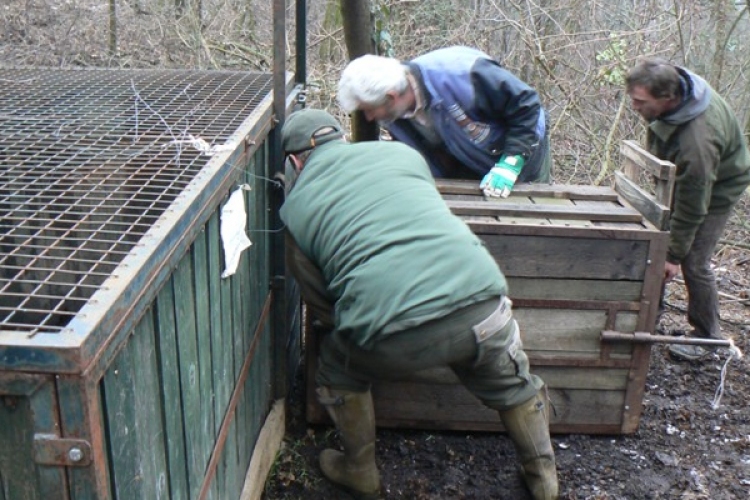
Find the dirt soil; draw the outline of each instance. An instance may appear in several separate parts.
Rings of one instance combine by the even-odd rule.
[[[699,362],[682,362],[671,359],[665,344],[653,345],[644,399],[644,408],[637,433],[627,436],[553,435],[562,499],[578,500],[691,499],[750,499],[750,379],[748,357],[731,358],[728,349],[721,349]],[[382,476],[384,499],[481,499],[522,500],[530,498],[519,477],[512,444],[505,434],[415,431],[378,429],[377,462]],[[318,452],[327,447],[340,447],[337,434],[332,427],[307,425],[304,413],[304,396],[300,378],[288,406],[286,438],[265,488],[264,499],[349,499],[322,476],[317,464]],[[746,194],[733,215],[714,260],[721,301],[722,328],[742,352],[750,352],[750,199]],[[667,289],[667,309],[658,326],[658,333],[673,334],[690,329],[685,316],[686,291],[678,277]]]

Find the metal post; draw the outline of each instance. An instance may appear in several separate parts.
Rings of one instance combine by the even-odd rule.
[[[273,305],[272,313],[274,375],[274,398],[284,398],[288,392],[286,347],[289,334],[289,324],[287,317],[286,287],[284,259],[284,232],[280,231],[271,238],[271,257]],[[272,175],[284,172],[280,133],[285,120],[286,98],[286,65],[285,23],[286,0],[273,0],[273,113],[276,124],[270,134],[269,170]],[[283,189],[270,188],[271,217],[271,227],[277,228],[283,226],[279,214],[284,196]]]
[[[295,82],[304,85],[306,82],[306,23],[307,20],[306,16],[307,12],[306,4],[306,0],[296,0],[296,53]]]

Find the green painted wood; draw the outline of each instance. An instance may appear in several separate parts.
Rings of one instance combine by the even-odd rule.
[[[254,174],[257,170],[257,153],[249,158],[246,168],[245,183],[249,188],[245,192],[246,220],[247,234],[252,244],[246,251],[240,264],[242,272],[240,277],[242,301],[247,306],[241,308],[241,320],[246,332],[244,336],[244,351],[246,356],[252,344],[255,327],[259,317],[257,305],[261,290],[262,284],[257,273],[258,247],[256,246],[257,240],[263,238],[266,234],[256,231],[257,208],[256,204],[259,193],[259,179]],[[256,410],[256,406],[252,394],[248,392],[248,387],[254,387],[262,382],[262,378],[258,377],[254,370],[256,357],[249,368],[247,377],[243,385],[238,417],[238,426],[244,445],[238,448],[239,463],[242,470],[246,470],[249,464],[254,442],[254,430],[252,425],[253,415]]]
[[[180,369],[175,316],[173,282],[171,278],[158,294],[156,302],[156,331],[159,356],[159,365],[161,376],[163,405],[165,409],[164,417],[165,437],[167,451],[169,488],[171,499],[176,500],[184,500],[190,498],[185,440],[185,429],[182,416],[183,402],[180,384]]]
[[[256,173],[264,167],[262,163],[262,151],[258,151],[249,161],[246,182],[251,188],[246,193],[247,219],[248,234],[253,244],[247,251],[247,258],[243,262],[244,275],[243,290],[246,290],[246,301],[251,306],[246,308],[243,322],[247,329],[247,338],[246,350],[251,348],[262,309],[262,298],[265,294],[269,279],[261,275],[263,240],[268,238],[268,234],[258,229],[266,229],[263,224],[266,211],[259,207],[264,193],[263,182]],[[267,411],[263,407],[263,388],[268,385],[270,378],[266,378],[270,372],[260,372],[260,351],[257,346],[242,392],[243,405],[245,410],[241,417],[245,446],[240,449],[240,463],[243,469],[248,468],[259,429],[256,423],[258,414]]]
[[[133,350],[134,370],[133,376],[135,397],[137,442],[138,450],[140,456],[138,466],[141,477],[141,498],[167,498],[169,490],[168,480],[167,447],[163,422],[163,416],[166,411],[174,411],[165,409],[162,394],[162,380],[159,371],[156,335],[154,327],[155,317],[153,309],[149,309],[147,313],[137,326],[129,347]]]
[[[33,458],[34,419],[29,398],[23,395],[6,397],[0,404],[0,470],[0,500],[42,500],[39,481]]]
[[[100,413],[104,411],[100,400],[99,393],[89,388],[84,380],[77,376],[67,375],[59,375],[56,379],[57,398],[59,402],[59,411],[60,425],[66,436],[74,436],[81,439],[91,440],[92,425],[104,425],[98,415],[89,415],[89,403],[94,400],[98,403],[96,411]],[[98,497],[96,475],[96,467],[69,467],[67,471],[69,489],[72,500],[86,500]],[[99,466],[104,467],[105,463]]]
[[[232,369],[226,365],[225,358],[229,349],[225,336],[226,330],[223,321],[221,288],[222,258],[219,212],[217,211],[208,221],[205,232],[207,239],[208,265],[208,298],[210,310],[211,345],[214,394],[215,432],[217,436],[226,412],[231,394],[232,382]],[[217,498],[227,498],[226,488],[226,458],[222,458],[217,465],[215,480]],[[226,450],[222,450],[222,457],[226,456]]]
[[[220,288],[222,306],[222,319],[223,329],[222,333],[224,348],[223,365],[227,371],[227,376],[230,384],[229,389],[229,398],[237,380],[236,375],[234,349],[235,351],[234,334],[235,329],[232,304],[235,299],[233,293],[233,282],[231,278],[221,279]],[[236,431],[236,425],[232,424],[229,428],[227,443],[224,453],[225,467],[224,465],[225,477],[223,488],[229,499],[233,494],[237,489],[237,481],[236,476],[238,468],[237,463],[237,455],[238,437]],[[225,413],[224,418],[234,418],[234,416]]]
[[[242,281],[240,276],[236,275],[230,278],[232,282],[232,304],[231,311],[233,318],[232,322],[233,328],[232,332],[233,336],[234,350],[234,380],[237,381],[240,375],[245,356],[245,351],[247,330],[246,326],[242,323],[242,314],[241,307],[245,305],[243,302]],[[244,423],[242,420],[244,408],[239,403],[235,409],[234,419],[232,423],[233,432],[236,437],[235,441],[236,445],[233,479],[237,479],[238,472],[243,470],[242,464],[244,441]],[[241,481],[233,481],[232,486],[232,492],[240,492],[242,487]],[[246,258],[246,254],[244,254],[242,259]]]
[[[51,376],[45,375],[41,378],[46,381],[39,386],[29,398],[35,432],[58,435],[60,431],[60,425],[57,412],[58,402],[54,384]],[[61,486],[65,484],[65,469],[61,467],[39,465],[36,469],[39,479],[39,491],[42,498],[52,498],[59,494]]]
[[[228,444],[232,445],[226,447],[227,453],[226,481],[225,490],[230,495],[229,498],[238,498],[241,491],[244,478],[244,470],[239,467],[238,447],[245,443],[240,443],[240,437],[237,429],[236,414],[228,431]]]
[[[208,253],[205,230],[199,233],[192,246],[190,254],[193,270],[195,297],[194,305],[197,341],[199,370],[199,391],[202,399],[200,429],[204,439],[203,447],[207,462],[212,454],[217,435],[215,428],[214,393],[212,358],[209,289],[208,264]],[[214,480],[207,496],[209,500],[215,498],[216,488]]]
[[[186,458],[188,463],[188,471],[190,498],[196,498],[201,486],[210,450],[201,422],[204,417],[203,396],[200,392],[200,365],[194,308],[195,298],[192,267],[189,259],[183,259],[173,273],[176,329],[178,344],[181,389],[183,400],[183,415],[185,430]]]
[[[241,327],[239,332],[242,342],[242,350],[238,353],[240,357],[237,361],[240,371],[244,363],[253,339],[254,325],[251,325],[251,317],[255,323],[258,317],[254,306],[253,293],[251,289],[249,260],[253,257],[254,247],[250,246],[242,255],[238,268],[236,279],[239,298],[235,305],[235,313]],[[251,411],[250,402],[242,389],[240,395],[240,400],[237,407],[237,431],[239,436],[238,457],[238,465],[241,470],[246,470],[249,463],[252,449],[251,442],[248,438],[250,431],[247,425],[248,415]],[[244,384],[259,382],[248,377]],[[252,194],[252,191],[247,193]]]
[[[108,453],[111,475],[110,481],[114,492],[113,497],[118,499],[135,498],[140,498],[140,483],[141,477],[138,468],[139,452],[137,448],[137,430],[135,426],[135,402],[133,373],[135,369],[131,349],[126,346],[113,361],[102,379],[102,385],[106,410],[106,433],[108,437]]]
[[[110,467],[115,498],[121,499],[142,498],[164,498],[168,491],[167,475],[167,465],[162,416],[164,409],[162,405],[161,380],[158,371],[153,319],[150,311],[138,324],[132,335],[128,337],[128,343],[119,353],[105,374],[101,382],[107,411],[105,423],[108,437]]]

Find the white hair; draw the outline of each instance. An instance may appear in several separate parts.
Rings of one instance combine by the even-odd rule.
[[[337,100],[342,108],[348,113],[355,111],[360,104],[364,104],[377,106],[384,103],[388,92],[396,91],[400,95],[408,88],[407,68],[396,59],[368,54],[352,60],[344,69],[338,84]]]

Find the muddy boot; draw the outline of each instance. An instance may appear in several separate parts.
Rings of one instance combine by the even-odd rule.
[[[505,411],[499,411],[499,415],[508,434],[514,443],[516,451],[522,464],[522,474],[525,482],[531,493],[534,500],[553,500],[558,498],[558,484],[554,453],[549,434],[548,407],[546,397],[546,393],[543,388],[536,396],[516,407]]]
[[[356,499],[373,500],[380,498],[380,479],[375,460],[375,420],[371,392],[355,392],[331,389],[327,387],[320,387],[318,391],[319,401],[324,405],[339,431],[344,451],[325,449],[319,456],[321,470],[327,478],[343,488]]]

